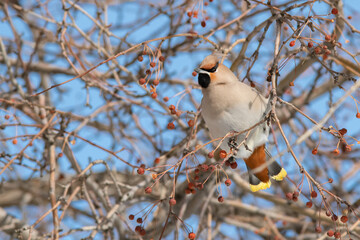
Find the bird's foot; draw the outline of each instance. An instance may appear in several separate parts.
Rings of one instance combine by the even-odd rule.
[[[236,137],[231,137],[228,142],[228,147],[229,145],[230,149],[237,149],[238,145],[236,139],[237,141]]]

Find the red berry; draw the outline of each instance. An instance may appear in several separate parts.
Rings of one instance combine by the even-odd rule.
[[[197,189],[201,190],[205,187],[204,186],[202,183],[198,183],[196,187],[197,187]]]
[[[308,47],[311,48],[313,47],[313,42],[308,42]]]
[[[151,70],[149,69],[148,69],[144,72],[148,75],[152,74],[151,73]]]
[[[208,165],[204,164],[201,165],[201,170],[204,172],[206,172],[208,169],[209,168]]]
[[[334,235],[335,239],[339,239],[341,237],[341,233],[339,232],[335,232]]]
[[[236,169],[238,165],[236,161],[235,161],[231,163],[230,166],[232,169]]]
[[[351,146],[347,145],[345,147],[345,151],[347,152],[351,152],[352,148],[351,150]]]
[[[332,152],[333,154],[338,155],[339,154],[339,150],[338,149],[334,149]]]
[[[192,12],[190,10],[188,13],[187,11],[187,16],[191,18],[192,14]]]
[[[326,214],[329,218],[331,216],[331,212],[328,210],[327,209]]]
[[[141,228],[142,229],[140,225],[139,225],[135,227],[135,231],[138,232],[140,232]]]
[[[175,110],[175,106],[173,105],[171,105],[168,107],[170,111],[173,110]]]
[[[319,47],[315,47],[314,51],[316,54],[320,54],[321,52],[321,48]]]
[[[333,8],[331,11],[332,14],[337,15],[338,13],[338,9],[337,8]]]
[[[195,189],[191,189],[191,194],[195,194],[196,192],[196,190]]]
[[[206,22],[204,21],[202,21],[201,24],[202,27],[206,27]]]
[[[329,183],[333,183],[333,179],[331,178],[329,178],[328,181]]]
[[[316,191],[312,191],[311,193],[311,197],[314,198],[318,197],[317,196],[317,192]]]
[[[154,91],[151,95],[152,98],[155,99],[157,98],[157,93],[155,92]]]
[[[214,152],[212,151],[208,153],[208,157],[211,158],[215,157],[214,156]]]
[[[175,205],[176,204],[176,200],[173,198],[172,197],[169,201],[170,206],[171,205]]]
[[[132,214],[129,215],[129,220],[134,220],[134,215]]]
[[[141,167],[137,169],[137,173],[140,175],[144,174],[145,171],[144,168]]]
[[[167,102],[169,99],[169,97],[164,97],[163,100],[165,102]]]
[[[348,217],[347,216],[343,216],[340,218],[341,222],[346,223],[348,221]]]
[[[352,16],[350,16],[346,17],[350,20],[352,19]]]
[[[191,190],[187,188],[186,190],[185,188],[185,193],[188,194],[192,193],[191,192]]]
[[[209,167],[211,172],[214,171],[216,167],[214,165],[210,165],[210,167]]]
[[[295,196],[294,195],[292,200],[295,202],[297,202],[298,201],[298,197]]]
[[[218,199],[219,202],[223,202],[224,201],[224,197],[223,196],[219,196]]]
[[[334,221],[337,221],[338,220],[338,216],[334,214],[333,214],[331,218],[333,222]]]
[[[138,56],[137,60],[140,62],[144,61],[143,60],[143,56]]]
[[[290,192],[286,194],[286,198],[289,200],[292,200],[293,198],[293,193],[290,193]]]
[[[63,156],[63,153],[62,152],[58,154],[58,156],[59,158]]]
[[[293,47],[295,44],[295,40],[294,40],[290,42],[289,45],[291,47]]]
[[[5,118],[7,120],[11,117],[9,115],[5,115],[4,119]]]
[[[254,82],[251,82],[250,85],[252,88],[255,88],[255,86]]]
[[[159,59],[159,61],[164,62],[165,61],[165,57],[164,56],[160,56]]]
[[[316,149],[315,147],[312,151],[312,154],[315,155],[318,153],[317,147]]]
[[[228,186],[230,186],[232,182],[230,181],[232,180],[228,179],[225,181],[225,185]]]
[[[136,222],[137,221],[138,224],[139,222],[141,224],[143,222],[142,218],[137,218]]]
[[[299,198],[299,192],[298,191],[294,191],[293,196],[297,198],[298,196]]]
[[[225,150],[221,150],[219,154],[219,157],[223,159],[226,158],[227,154]]]
[[[196,233],[190,232],[188,236],[188,238],[192,240],[193,239],[195,239],[196,235],[194,234]]]
[[[359,111],[356,115],[356,118],[360,118],[360,114]]]
[[[193,71],[192,74],[192,76],[195,76],[193,77],[197,76],[197,72]]]
[[[150,67],[154,68],[156,65],[156,63],[154,62],[150,62]]]
[[[341,135],[345,135],[347,133],[347,129],[345,128],[343,128],[339,130],[339,132]]]
[[[159,85],[159,81],[160,80],[156,79],[153,81],[153,83],[155,86]]]
[[[171,130],[175,129],[175,127],[174,123],[170,122],[171,123],[168,123],[167,127],[170,131]]]
[[[334,236],[334,231],[332,230],[328,230],[327,235],[330,237]]]
[[[292,86],[290,87],[294,86],[294,82],[292,80],[290,83],[289,81],[289,86]]]
[[[329,35],[325,35],[325,39],[326,41],[330,41],[331,40],[331,36]]]
[[[321,233],[322,231],[322,230],[320,226],[317,226],[315,229],[315,230],[317,233]]]
[[[141,228],[140,233],[141,236],[144,236],[146,234],[146,230],[143,228]]]
[[[191,127],[195,126],[194,125],[194,120],[190,119],[188,122],[188,126]]]
[[[210,3],[206,2],[205,1],[204,6],[208,6],[208,4]]]
[[[143,85],[147,82],[146,81],[144,78],[140,78],[139,80],[139,84],[142,85]]]
[[[150,187],[146,187],[145,189],[145,193],[150,194],[152,192],[152,188]]]
[[[312,203],[311,201],[310,201],[306,203],[306,207],[309,208],[311,208],[313,204]]]
[[[17,139],[13,139],[12,142],[15,146],[18,142]]]

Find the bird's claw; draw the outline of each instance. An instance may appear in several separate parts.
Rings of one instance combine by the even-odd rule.
[[[228,147],[229,145],[230,149],[237,149],[238,143],[237,145],[236,138],[237,137],[231,137],[228,142]]]

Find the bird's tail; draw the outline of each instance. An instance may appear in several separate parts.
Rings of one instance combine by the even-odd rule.
[[[284,168],[283,168],[272,158],[270,154],[265,147],[265,144],[256,148],[253,153],[250,157],[244,160],[246,164],[248,170],[249,176],[250,189],[254,192],[265,189],[269,188],[271,185],[270,177],[277,181],[281,181],[285,178],[287,174]]]
[[[271,178],[277,181],[282,181],[287,175],[287,174],[286,170],[279,165],[272,157],[268,150],[265,148],[266,157],[266,161],[270,163],[268,167],[269,174]]]

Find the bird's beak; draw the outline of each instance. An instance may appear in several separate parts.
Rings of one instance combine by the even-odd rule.
[[[207,72],[199,68],[195,68],[194,71],[200,74],[201,73],[206,73],[209,74]]]

